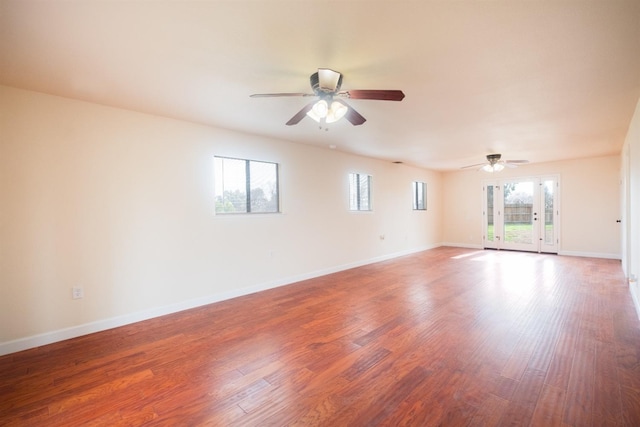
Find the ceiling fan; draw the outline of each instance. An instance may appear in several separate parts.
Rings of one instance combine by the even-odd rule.
[[[344,99],[359,99],[393,101],[401,101],[405,96],[401,90],[340,90],[343,78],[341,73],[325,68],[320,68],[309,77],[313,93],[270,93],[249,95],[254,98],[263,97],[318,97],[319,99],[307,104],[285,124],[290,126],[299,123],[306,115],[320,123],[333,123],[344,117],[355,126],[363,124],[366,120],[363,116],[345,102]]]
[[[516,168],[520,164],[525,164],[529,162],[528,160],[501,160],[501,154],[490,154],[486,156],[487,159],[487,163],[481,163],[462,167],[461,169],[475,168],[480,167],[479,170],[483,170],[490,173],[494,172],[498,172],[504,169],[505,166],[511,168]]]

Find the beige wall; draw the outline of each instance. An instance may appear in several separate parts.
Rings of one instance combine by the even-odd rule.
[[[620,205],[620,156],[602,157],[536,164],[523,165],[514,169],[506,169],[500,173],[499,178],[556,175],[560,175],[560,197],[561,201],[559,254],[614,258],[621,258],[621,226],[615,221],[621,218]],[[443,195],[444,219],[444,243],[472,247],[482,247],[482,182],[493,176],[473,169],[444,173],[443,186],[446,190]]]
[[[0,86],[0,353],[5,353],[222,299],[357,265],[437,246],[442,242],[441,226],[442,182],[440,173],[349,155],[335,151],[273,140]],[[214,215],[212,171],[214,154],[278,162],[281,166],[282,214],[228,217]],[[348,212],[348,172],[370,173],[373,177],[373,213]],[[418,212],[411,209],[411,181],[427,181],[429,211]],[[71,286],[83,286],[85,299],[71,300]]]

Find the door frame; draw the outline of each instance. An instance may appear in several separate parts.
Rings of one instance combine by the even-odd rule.
[[[511,250],[516,250],[543,253],[558,253],[560,245],[560,215],[561,211],[560,182],[560,175],[553,174],[548,175],[513,177],[506,177],[499,179],[491,179],[482,181],[482,236],[484,249]],[[508,182],[534,182],[534,204],[539,221],[533,226],[534,230],[533,242],[529,244],[505,244],[502,234],[504,227],[504,184]],[[553,228],[552,245],[545,241],[546,218],[545,205],[545,194],[543,187],[546,181],[553,181],[555,185],[553,196]],[[487,191],[491,185],[493,189],[493,209],[489,208],[487,199],[488,195]],[[490,241],[489,224],[489,217],[493,213],[493,239]]]

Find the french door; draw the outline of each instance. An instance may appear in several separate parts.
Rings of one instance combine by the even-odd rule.
[[[559,241],[558,218],[560,213],[559,204],[559,180],[557,176],[521,178],[490,181],[486,181],[483,186],[483,236],[485,248],[530,251],[534,252],[557,253]]]

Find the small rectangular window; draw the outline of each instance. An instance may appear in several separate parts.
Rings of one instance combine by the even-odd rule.
[[[215,181],[215,200],[216,204],[215,211],[220,214],[235,213],[279,213],[278,164],[267,162],[221,157],[214,157]]]
[[[350,201],[350,210],[357,211],[371,211],[371,175],[353,173],[349,175]]]
[[[426,184],[423,182],[413,182],[413,210],[426,210]]]

